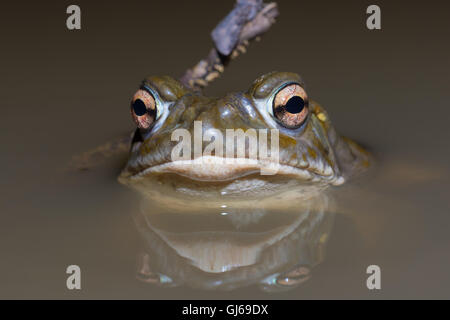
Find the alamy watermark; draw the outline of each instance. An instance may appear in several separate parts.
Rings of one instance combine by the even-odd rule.
[[[381,288],[381,268],[377,265],[369,265],[366,270],[366,273],[371,275],[367,278],[366,283],[366,285],[369,290],[373,290],[375,289],[380,290]]]
[[[67,17],[66,22],[66,27],[70,30],[80,30],[81,28],[81,10],[79,6],[77,5],[69,5],[66,10],[66,14],[71,14]]]
[[[66,283],[66,287],[70,290],[75,290],[73,289],[80,290],[81,288],[81,270],[79,266],[77,265],[69,265],[66,269],[66,273],[71,275],[67,278]]]
[[[70,30],[81,30],[81,8],[77,5],[69,5],[66,9],[66,13],[70,15],[66,18],[66,27]],[[369,5],[366,10],[366,14],[369,14],[369,16],[366,20],[366,27],[370,30],[381,30],[381,8],[377,5]]]
[[[371,15],[366,19],[366,27],[370,30],[380,30],[381,28],[381,10],[379,6],[377,5],[371,5],[367,7],[366,12],[366,13]]]
[[[259,166],[261,175],[273,175],[277,173],[279,166],[279,129],[257,129],[250,128],[245,131],[241,129],[225,129],[225,138],[220,130],[213,128],[209,128],[203,131],[202,121],[194,121],[193,138],[189,130],[182,128],[175,129],[172,133],[171,138],[172,141],[179,141],[172,150],[171,155],[171,161],[193,160],[204,161],[210,157],[215,157],[214,160],[216,164],[231,164],[236,163],[236,159],[240,160],[245,159],[246,163],[250,165]],[[209,142],[204,149],[203,142]],[[270,130],[270,149],[268,142]]]

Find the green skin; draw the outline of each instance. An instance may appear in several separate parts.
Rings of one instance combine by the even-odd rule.
[[[144,85],[152,91],[161,114],[149,129],[145,130],[140,129],[136,130],[127,164],[119,176],[119,182],[137,189],[146,195],[161,202],[176,204],[179,198],[181,207],[185,197],[200,199],[206,203],[220,200],[265,199],[274,197],[293,198],[306,197],[316,193],[331,185],[339,185],[366,169],[370,163],[370,155],[354,142],[337,134],[325,110],[314,101],[309,102],[309,114],[305,122],[300,128],[290,129],[285,127],[269,112],[275,95],[282,87],[290,83],[296,83],[304,87],[302,80],[297,74],[284,72],[273,72],[258,78],[246,92],[232,93],[220,98],[205,97],[200,93],[188,89],[171,77],[150,77],[143,81]],[[252,167],[235,164],[228,174],[213,171],[205,165],[194,170],[196,174],[190,174],[190,170],[179,166],[171,160],[172,149],[178,142],[171,139],[172,132],[178,128],[184,128],[194,133],[194,121],[202,121],[203,131],[213,128],[221,131],[225,137],[225,129],[279,129],[279,162],[282,168],[276,175],[260,175],[260,169],[264,164]],[[206,170],[199,180],[199,170]],[[204,148],[209,143],[202,143]]]

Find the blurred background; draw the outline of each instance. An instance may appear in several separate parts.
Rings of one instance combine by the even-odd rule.
[[[233,1],[80,1],[82,30],[70,31],[66,28],[66,9],[73,1],[24,1],[3,3],[0,15],[0,59],[1,67],[0,112],[1,148],[0,299],[157,298],[236,298],[259,299],[356,298],[450,298],[449,174],[449,110],[450,4],[443,1],[278,1],[280,14],[276,23],[261,41],[250,45],[248,52],[231,63],[224,75],[206,90],[207,94],[220,96],[228,92],[246,90],[258,76],[273,70],[298,72],[304,78],[309,96],[325,107],[339,133],[359,141],[374,153],[378,163],[371,174],[357,181],[341,199],[345,205],[336,215],[325,260],[313,270],[313,277],[294,291],[270,295],[252,287],[240,289],[235,292],[206,292],[187,288],[159,289],[135,280],[136,257],[141,243],[130,213],[139,206],[133,195],[115,181],[124,159],[118,157],[89,172],[64,171],[72,157],[132,131],[134,126],[129,113],[129,101],[143,78],[148,75],[165,74],[177,77],[207,54],[212,45],[209,33],[234,5]],[[366,267],[371,264],[380,265],[382,272],[382,290],[369,291],[366,286]],[[66,266],[78,264],[82,271],[82,291],[66,289]],[[381,30],[371,31],[366,28],[366,7],[376,3],[381,9]]]

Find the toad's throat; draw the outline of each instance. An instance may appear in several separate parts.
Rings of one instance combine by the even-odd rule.
[[[227,158],[212,156],[203,156],[190,160],[179,160],[156,165],[148,168],[132,176],[131,179],[141,179],[149,175],[156,174],[173,173],[197,181],[228,181],[250,175],[259,174],[263,176],[289,176],[297,179],[306,181],[327,180],[335,184],[341,184],[340,180],[336,178],[332,168],[325,168],[320,172],[309,167],[303,168],[294,167],[289,165],[267,160],[244,158]]]

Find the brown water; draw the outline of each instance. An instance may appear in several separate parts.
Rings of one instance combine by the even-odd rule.
[[[34,2],[3,5],[0,21],[2,86],[0,91],[2,144],[0,294],[1,298],[268,298],[298,299],[317,298],[450,298],[449,173],[449,57],[449,4],[443,2],[377,1],[382,10],[382,31],[368,31],[365,27],[365,9],[370,2],[280,1],[281,15],[272,30],[250,48],[248,53],[236,60],[208,92],[216,95],[247,88],[257,76],[272,70],[295,71],[304,77],[309,95],[327,109],[337,130],[369,147],[377,157],[377,166],[368,175],[336,190],[337,209],[330,224],[324,259],[312,269],[312,277],[295,289],[281,293],[264,293],[256,285],[229,292],[208,292],[183,286],[172,288],[159,288],[136,280],[136,259],[143,245],[132,216],[139,210],[139,203],[134,194],[117,183],[116,178],[124,160],[120,156],[90,172],[66,172],[62,170],[73,156],[133,130],[128,108],[129,100],[143,77],[149,74],[179,75],[206,54],[210,47],[209,32],[231,7],[233,2],[197,1],[193,3],[145,2],[77,1],[82,9],[82,31],[70,32],[65,27],[65,9],[70,2]],[[66,287],[66,266],[78,264],[82,271],[82,291],[69,291]],[[382,290],[369,291],[366,287],[366,267],[372,264],[380,265],[382,273]],[[277,224],[289,225],[293,220],[275,220],[269,214],[258,227],[268,231]],[[298,253],[291,247],[279,247],[278,254]]]

